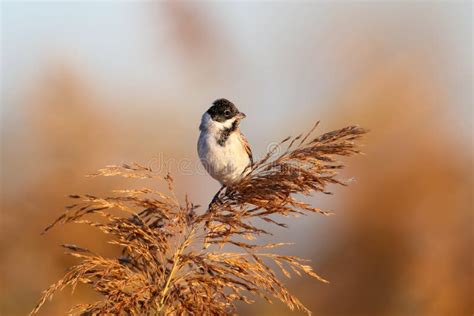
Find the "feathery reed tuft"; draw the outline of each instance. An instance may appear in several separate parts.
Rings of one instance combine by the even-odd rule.
[[[89,225],[112,237],[110,243],[120,247],[121,255],[116,258],[106,258],[90,250],[69,244],[62,245],[73,256],[79,259],[79,263],[69,269],[63,278],[45,290],[32,315],[56,292],[70,285],[73,289],[80,283],[88,285],[104,298],[98,302],[73,307],[72,313],[91,315],[99,314],[136,315],[216,315],[236,313],[235,301],[252,303],[254,298],[260,297],[271,303],[273,299],[279,300],[291,308],[311,313],[285,286],[276,275],[280,273],[289,278],[292,274],[309,276],[323,282],[328,282],[314,272],[304,259],[272,253],[272,249],[286,244],[258,244],[259,235],[271,234],[258,225],[257,219],[286,228],[286,224],[277,221],[274,215],[289,216],[312,213],[330,214],[297,199],[297,194],[309,195],[316,192],[327,193],[327,184],[346,184],[336,178],[338,170],[345,166],[336,158],[361,153],[354,142],[368,132],[360,127],[352,126],[313,137],[317,124],[307,134],[283,140],[279,145],[287,147],[282,153],[270,152],[253,166],[250,172],[238,183],[219,191],[207,210],[199,213],[198,207],[186,199],[182,204],[173,193],[173,180],[170,175],[162,177],[154,173],[152,169],[135,163],[130,165],[108,166],[91,176],[118,176],[141,179],[156,179],[167,183],[169,190],[167,194],[146,188],[114,191],[113,195],[103,198],[90,195],[70,195],[74,201],[59,218],[46,228],[45,232],[57,224],[74,223]]]

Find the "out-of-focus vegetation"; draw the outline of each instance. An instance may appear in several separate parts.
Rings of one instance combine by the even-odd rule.
[[[355,122],[373,131],[365,140],[367,156],[350,161],[347,176],[357,175],[351,190],[340,189],[334,197],[316,196],[312,204],[337,211],[335,216],[291,222],[305,233],[287,235],[295,240],[294,255],[314,258],[312,266],[332,283],[328,285],[294,278],[287,286],[317,315],[468,315],[473,312],[472,297],[472,87],[471,7],[470,3],[366,3],[362,4],[294,3],[207,3],[101,3],[10,3],[2,3],[2,91],[1,212],[0,314],[22,316],[32,309],[41,290],[62,276],[72,262],[58,245],[65,242],[77,243],[108,255],[101,235],[73,224],[40,237],[41,230],[59,215],[69,192],[101,194],[122,184],[114,181],[91,181],[82,176],[110,162],[145,161],[173,172],[179,195],[190,191],[192,201],[207,204],[219,185],[194,167],[199,165],[195,150],[200,116],[214,98],[229,97],[249,116],[242,126],[257,156],[263,156],[270,141],[282,138],[321,118],[326,130]],[[93,301],[94,294],[79,286],[74,297],[65,292],[40,312],[44,315],[62,315],[71,305]],[[239,309],[244,314],[286,314],[281,305],[269,306],[257,304]]]

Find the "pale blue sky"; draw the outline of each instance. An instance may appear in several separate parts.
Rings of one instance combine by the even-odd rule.
[[[210,83],[215,89],[207,87],[209,95],[216,95],[215,91],[232,92],[239,95],[247,91],[282,109],[282,115],[290,102],[304,103],[308,99],[321,106],[348,81],[357,79],[358,71],[363,71],[365,59],[360,59],[360,69],[346,69],[338,67],[330,49],[349,39],[350,33],[373,34],[373,42],[380,42],[394,54],[403,54],[408,48],[406,43],[424,41],[416,49],[447,49],[440,58],[446,61],[445,65],[439,64],[455,99],[468,90],[463,86],[472,75],[472,71],[465,72],[470,60],[470,13],[465,6],[423,2],[408,4],[404,2],[386,2],[382,4],[309,2],[293,4],[285,2],[273,3],[229,2],[223,3],[195,2],[192,10],[201,15],[220,42],[230,52],[226,58],[226,50],[222,50],[219,65],[226,68],[215,82]],[[42,78],[37,75],[59,60],[76,65],[81,74],[96,84],[101,93],[109,97],[127,95],[133,96],[141,94],[182,98],[183,92],[196,86],[196,77],[190,76],[189,64],[176,54],[169,23],[170,18],[163,6],[144,1],[130,2],[99,2],[85,1],[63,2],[3,1],[2,28],[3,94],[7,105]],[[312,66],[305,67],[304,59],[311,59]],[[465,95],[458,102],[460,106],[466,99]],[[382,28],[383,32],[377,32],[371,28]],[[225,72],[229,77],[219,78]]]

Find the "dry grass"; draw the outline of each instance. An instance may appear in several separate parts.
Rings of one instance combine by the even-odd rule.
[[[317,192],[330,193],[325,190],[328,184],[345,184],[336,178],[337,173],[344,165],[337,160],[337,156],[350,156],[360,152],[354,142],[367,131],[354,125],[313,138],[312,134],[317,124],[308,134],[286,139],[280,143],[287,148],[281,155],[271,152],[253,166],[252,171],[237,184],[219,192],[218,199],[202,212],[186,198],[182,204],[173,193],[173,181],[170,176],[160,177],[149,168],[137,164],[105,167],[93,175],[165,180],[169,187],[168,194],[149,189],[115,191],[112,196],[102,198],[89,195],[71,195],[76,203],[67,207],[65,213],[44,231],[60,223],[76,223],[90,225],[111,236],[110,243],[123,249],[119,258],[107,258],[75,245],[63,244],[71,255],[79,258],[79,263],[71,268],[62,279],[45,290],[32,315],[57,291],[83,283],[102,295],[103,299],[97,302],[74,307],[72,313],[91,315],[97,314],[136,315],[216,315],[236,313],[235,301],[251,303],[253,298],[260,297],[270,302],[276,298],[291,308],[311,313],[297,298],[292,295],[277,276],[280,272],[287,277],[304,274],[323,282],[328,282],[316,274],[306,261],[300,258],[272,253],[271,249],[285,244],[257,244],[258,236],[269,233],[257,225],[257,219],[285,227],[284,223],[277,222],[274,215],[287,216],[311,213],[329,214],[297,199],[297,193],[308,195]]]

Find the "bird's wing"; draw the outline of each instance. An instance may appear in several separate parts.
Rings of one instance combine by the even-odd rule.
[[[242,141],[242,143],[246,152],[247,153],[251,163],[252,166],[253,164],[253,157],[251,149],[247,139],[246,138],[241,132],[240,134]]]

